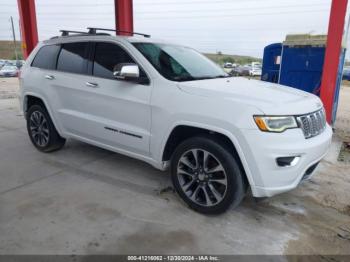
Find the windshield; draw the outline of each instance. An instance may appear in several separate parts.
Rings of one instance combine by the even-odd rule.
[[[187,81],[216,78],[229,77],[221,68],[203,55],[193,49],[181,46],[164,44],[146,43],[132,43],[146,58],[155,68],[161,75],[170,80],[175,81]]]

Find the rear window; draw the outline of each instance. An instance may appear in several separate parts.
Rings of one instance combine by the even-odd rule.
[[[57,65],[57,70],[72,73],[85,74],[87,71],[87,65],[88,61],[87,56],[87,51],[88,43],[86,42],[79,42],[77,43],[71,43],[63,44],[58,58]]]
[[[47,45],[49,46],[44,46],[39,50],[34,59],[31,66],[44,69],[55,69],[57,56],[60,46],[58,45]]]

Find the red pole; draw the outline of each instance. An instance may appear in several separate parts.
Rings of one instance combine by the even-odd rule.
[[[21,29],[22,43],[22,48],[24,56],[24,58],[27,58],[38,42],[38,35],[36,17],[35,4],[35,0],[17,0],[19,12]]]
[[[334,97],[336,89],[336,84],[341,51],[344,27],[347,5],[348,0],[332,0],[331,12],[330,13],[328,32],[326,49],[323,69],[321,86],[320,93],[321,101],[322,99],[326,112],[327,122],[331,124],[332,118],[332,110],[334,101]]]
[[[122,31],[134,32],[133,31],[133,0],[115,0],[115,13],[116,29]],[[120,35],[131,35],[133,34],[127,33],[118,32],[117,34]]]

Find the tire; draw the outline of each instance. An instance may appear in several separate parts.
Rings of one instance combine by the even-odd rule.
[[[231,208],[237,207],[244,197],[246,190],[243,174],[235,157],[219,142],[207,137],[196,137],[185,140],[177,147],[173,155],[171,162],[171,175],[173,184],[175,189],[178,194],[190,208],[200,213],[207,214],[220,214]],[[197,162],[194,155],[197,154]]]
[[[45,107],[41,105],[32,105],[27,112],[27,129],[30,139],[33,144],[39,151],[46,152],[52,152],[61,149],[64,145],[66,140],[59,135]]]

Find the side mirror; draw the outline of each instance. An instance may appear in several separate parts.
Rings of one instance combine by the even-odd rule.
[[[116,66],[113,72],[113,76],[117,79],[124,80],[134,80],[138,79],[140,75],[140,71],[138,65],[136,64],[120,64]]]

